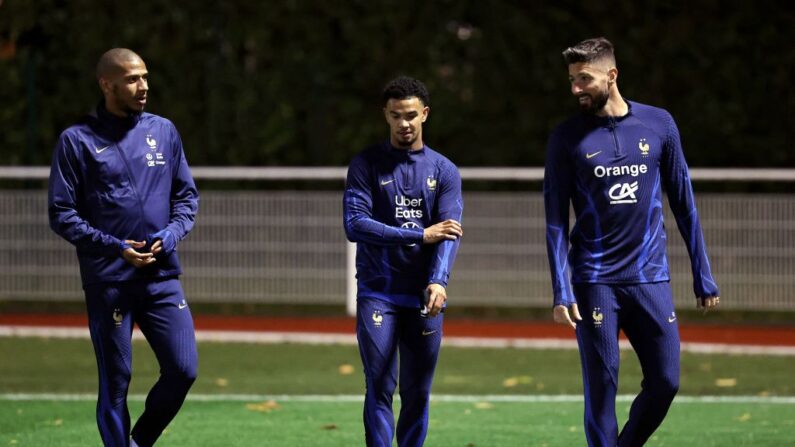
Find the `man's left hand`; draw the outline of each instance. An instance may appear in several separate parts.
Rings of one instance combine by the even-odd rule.
[[[161,254],[167,256],[171,254],[176,247],[176,239],[170,231],[164,229],[153,234],[148,238],[154,242],[151,247],[151,253],[155,255]]]
[[[441,311],[447,299],[446,290],[443,286],[434,283],[428,285],[425,291],[426,300],[426,308],[428,312],[428,315],[432,317],[438,315]]]
[[[712,297],[701,297],[697,298],[697,309],[703,309],[703,313],[706,314],[710,309],[718,306],[720,302],[720,297],[716,296]]]

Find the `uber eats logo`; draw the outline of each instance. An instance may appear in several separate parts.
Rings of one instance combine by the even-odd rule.
[[[412,198],[401,195],[395,195],[395,217],[404,219],[415,218],[423,218],[423,212],[421,208],[423,199],[421,198]]]

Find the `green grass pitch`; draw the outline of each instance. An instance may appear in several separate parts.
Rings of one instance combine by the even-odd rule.
[[[200,375],[185,406],[158,443],[163,446],[363,446],[360,399],[364,384],[356,346],[265,345],[232,343],[200,343]],[[577,351],[571,350],[468,349],[444,347],[437,371],[433,394],[446,398],[433,401],[427,446],[583,446],[581,387]],[[795,392],[792,378],[795,362],[792,357],[683,354],[682,388],[665,421],[648,446],[772,446],[795,445]],[[101,446],[94,419],[95,363],[90,341],[0,337],[0,446]],[[141,399],[157,375],[156,363],[144,342],[135,342],[131,410],[134,419],[143,406]],[[641,377],[634,353],[625,350],[621,373],[621,395],[636,394]],[[629,403],[625,398],[618,405],[619,424],[626,419]],[[735,397],[728,402],[704,402],[698,396]],[[79,394],[77,401],[63,400],[66,395]],[[21,393],[33,394],[21,400],[10,400]],[[790,397],[771,401],[767,396]],[[56,401],[41,393],[54,393]]]

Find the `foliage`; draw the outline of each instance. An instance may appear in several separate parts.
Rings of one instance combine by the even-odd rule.
[[[795,53],[786,42],[793,40],[793,9],[784,2],[655,1],[637,2],[523,2],[512,0],[354,1],[284,0],[264,2],[206,0],[179,2],[160,0],[127,3],[96,0],[8,0],[0,5],[0,144],[4,155],[2,164],[27,165],[49,164],[51,150],[60,131],[93,106],[100,96],[91,72],[100,54],[112,46],[130,47],[143,56],[151,73],[150,111],[171,118],[181,131],[192,165],[343,165],[364,146],[387,137],[381,113],[380,91],[385,81],[400,73],[424,79],[431,91],[432,113],[426,129],[426,142],[450,156],[459,165],[542,165],[546,138],[553,125],[575,111],[560,51],[584,38],[605,34],[617,45],[621,91],[627,98],[668,108],[677,119],[691,166],[795,166],[795,157],[787,141],[795,104],[789,80]]]

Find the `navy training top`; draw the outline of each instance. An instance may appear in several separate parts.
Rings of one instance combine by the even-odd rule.
[[[628,101],[629,112],[621,117],[600,117],[581,113],[562,123],[552,132],[548,144],[545,164],[544,191],[547,248],[553,285],[554,305],[576,303],[570,283],[638,284],[669,280],[665,233],[662,209],[662,188],[666,190],[670,205],[690,256],[696,297],[719,296],[719,291],[711,273],[686,162],[683,153],[678,129],[671,115],[663,109]],[[569,202],[574,208],[576,222],[569,235]]]
[[[349,165],[343,202],[344,226],[348,240],[357,243],[356,266],[359,297],[375,298],[405,307],[420,307],[423,302],[423,293],[428,284],[436,283],[446,287],[459,244],[460,239],[432,244],[423,244],[423,229],[439,222],[449,219],[461,220],[463,208],[460,173],[452,162],[427,146],[415,151],[394,148],[387,142],[366,149],[355,157]]]

